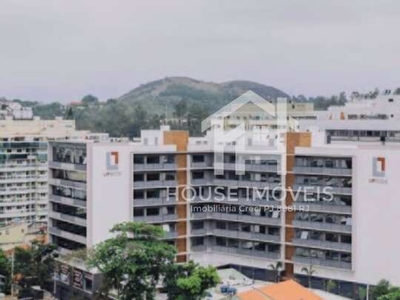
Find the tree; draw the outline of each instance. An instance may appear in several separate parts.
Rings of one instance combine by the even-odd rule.
[[[390,287],[390,282],[387,280],[384,279],[380,280],[376,286],[372,288],[372,299],[379,299],[379,297],[383,296],[389,293]]]
[[[168,268],[164,281],[164,286],[167,291],[169,300],[198,300],[204,298],[206,290],[216,286],[220,280],[215,268],[211,266],[206,267],[202,267],[190,261],[189,263],[183,264],[171,264]]]
[[[2,249],[0,249],[0,292],[7,294],[10,292],[11,282],[11,265],[10,261],[7,257]]]
[[[89,95],[84,96],[81,101],[81,103],[88,106],[90,105],[94,105],[99,103],[99,102],[98,98],[94,96],[89,94]]]
[[[308,284],[309,286],[307,287],[311,288],[311,284],[313,273],[314,275],[316,271],[313,269],[313,265],[311,265],[307,268],[308,267],[303,267],[301,270],[301,272],[307,273],[306,274],[308,277]]]
[[[400,300],[400,288],[394,287],[396,288],[391,288],[387,294],[385,295],[380,296],[377,300]]]
[[[280,280],[280,271],[282,268],[282,262],[278,262],[274,265],[275,264],[270,264],[268,267],[274,272],[275,276],[275,282],[279,282]]]
[[[367,289],[364,287],[359,287],[358,290],[358,295],[361,300],[364,300],[366,298],[367,294]]]
[[[115,225],[110,231],[117,235],[97,245],[89,256],[88,265],[97,268],[104,274],[103,285],[100,291],[100,295],[108,295],[111,289],[116,289],[117,293],[117,298],[123,300],[133,299],[137,300],[150,299],[154,299],[156,285],[159,281],[161,276],[165,275],[168,267],[174,260],[176,252],[176,248],[159,239],[165,234],[161,227],[143,223],[128,222]]]
[[[178,103],[174,105],[174,115],[178,118],[180,126],[181,124],[182,118],[186,115],[187,111],[187,101],[184,99],[178,102]]]
[[[54,259],[56,246],[52,244],[42,244],[35,241],[29,249],[17,248],[15,249],[14,258],[15,265],[14,266],[15,274],[19,274],[20,279],[19,284],[23,286],[28,287],[35,285],[38,285],[45,288],[46,287],[51,286],[52,277],[54,269]]]
[[[333,280],[328,280],[326,284],[326,291],[331,293],[335,289],[337,285],[336,284]]]

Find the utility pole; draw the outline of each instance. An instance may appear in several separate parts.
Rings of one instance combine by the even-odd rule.
[[[13,282],[14,274],[14,269],[15,253],[15,248],[12,253],[11,266],[11,295],[13,298],[14,294],[14,280]]]

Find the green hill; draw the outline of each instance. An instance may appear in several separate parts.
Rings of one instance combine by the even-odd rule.
[[[151,82],[140,86],[116,99],[127,104],[140,104],[144,109],[152,112],[158,114],[166,113],[170,117],[173,112],[173,107],[182,100],[186,100],[188,105],[196,104],[200,105],[206,110],[211,113],[217,110],[250,89],[265,98],[273,100],[278,97],[290,97],[287,94],[276,88],[249,81],[231,81],[219,84],[217,83],[201,81],[185,77],[168,77],[164,79]]]
[[[249,81],[232,81],[221,84],[201,81],[184,77],[168,77],[163,79],[144,84],[119,97],[103,102],[98,102],[96,97],[89,95],[84,98],[80,106],[67,107],[64,117],[76,120],[78,129],[89,130],[96,132],[106,132],[113,136],[127,136],[131,137],[138,136],[141,129],[154,129],[160,126],[161,121],[169,120],[172,129],[188,129],[193,134],[199,134],[201,121],[248,90],[252,90],[266,99],[273,101],[278,97],[290,97],[276,88]],[[51,119],[63,112],[64,107],[58,103],[42,105],[38,103],[33,106],[35,114],[45,119]],[[189,120],[185,125],[175,118]]]

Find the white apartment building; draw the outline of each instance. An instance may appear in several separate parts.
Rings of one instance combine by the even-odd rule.
[[[48,166],[47,161],[48,141],[53,140],[100,138],[105,135],[91,135],[86,131],[77,131],[73,120],[63,120],[59,118],[52,120],[41,120],[36,117],[30,120],[19,120],[8,116],[0,122],[0,226],[11,228],[25,223],[29,225],[34,224],[36,228],[47,225],[48,195]],[[11,245],[18,245],[20,239],[16,237],[15,242],[8,236],[12,230],[6,230],[0,238],[0,246],[4,248]]]

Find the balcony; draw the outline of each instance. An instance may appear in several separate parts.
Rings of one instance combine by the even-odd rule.
[[[167,187],[175,187],[178,185],[176,180],[156,180],[152,181],[137,181],[133,182],[133,187],[136,188],[148,188]]]
[[[252,223],[279,226],[281,225],[281,219],[279,218],[271,218],[264,216],[265,217],[259,216],[255,216],[239,214],[220,213],[212,212],[200,212],[198,213],[192,213],[191,215],[191,219],[211,219],[231,221],[236,221],[248,223]]]
[[[277,165],[259,164],[244,164],[244,165],[240,167],[243,167],[245,171],[260,172],[277,173],[278,169]],[[224,169],[229,170],[236,170],[236,164],[234,163],[224,163]]]
[[[297,201],[296,203],[295,201],[295,206],[303,206],[314,212],[334,213],[343,214],[351,214],[352,212],[352,208],[351,206],[341,205],[333,205],[328,202],[321,201],[319,202],[311,201],[305,202],[301,202]]]
[[[133,203],[134,207],[138,207],[157,206],[161,206],[166,205],[177,204],[176,198],[170,197],[171,198],[163,197],[159,197],[161,198],[156,198],[138,199],[134,199]]]
[[[301,239],[295,238],[297,239],[293,239],[292,244],[296,246],[300,246],[314,248],[328,249],[329,250],[340,251],[351,252],[352,245],[351,244],[335,242],[325,241],[306,239]]]
[[[78,171],[86,171],[86,165],[84,164],[80,164],[64,163],[52,161],[49,162],[49,167],[51,168],[67,170]]]
[[[29,163],[21,164],[16,164],[9,163],[5,164],[0,164],[0,170],[3,172],[25,171],[33,171],[38,170],[43,171],[47,170],[47,164],[32,164],[34,163],[27,164]]]
[[[207,251],[207,249],[206,245],[200,245],[196,246],[192,246],[191,248],[191,252],[203,252]]]
[[[36,193],[37,192],[36,188],[32,187],[12,187],[8,188],[0,188],[1,195],[12,195],[23,194],[27,194]],[[46,190],[47,192],[47,189]]]
[[[323,175],[340,176],[352,176],[352,169],[340,168],[336,168],[316,167],[306,167],[296,166],[293,168],[293,172],[297,174]]]
[[[82,226],[86,226],[87,221],[86,220],[86,219],[70,215],[53,211],[49,211],[49,217],[55,219]]]
[[[0,218],[20,218],[27,217],[35,215],[35,211],[34,210],[30,211],[25,209],[21,209],[19,210],[15,209],[13,210],[8,210],[0,211]]]
[[[165,234],[163,238],[164,239],[174,239],[178,237],[178,233],[176,231],[172,231],[170,232],[165,232]]]
[[[294,184],[292,188],[296,191],[301,190],[299,191],[307,192],[309,193],[318,191],[323,192],[327,194],[329,193],[336,194],[348,195],[352,195],[352,188],[350,187],[338,187],[328,186],[321,183],[321,185],[316,185],[314,182],[311,186],[311,184]]]
[[[280,186],[280,183],[269,182],[259,181],[243,180],[223,179],[214,179],[213,183],[217,186],[237,187],[241,187],[262,188],[260,189],[267,188],[272,189]]]
[[[292,259],[293,262],[307,265],[311,265],[318,266],[334,268],[350,270],[352,269],[352,264],[349,262],[340,261],[326,260],[322,259],[305,257],[299,256],[293,256]]]
[[[156,223],[162,223],[166,222],[177,221],[178,219],[178,215],[176,214],[169,214],[167,215],[163,215],[147,216],[143,216],[137,217],[139,216],[134,216],[134,222]]]
[[[68,187],[75,188],[83,190],[86,190],[86,183],[82,182],[78,182],[74,181],[61,179],[49,178],[49,184],[56,186],[63,186]]]
[[[212,245],[212,251],[217,252],[228,254],[241,255],[253,257],[269,259],[273,260],[277,260],[280,259],[280,253],[270,252],[264,251],[260,251],[249,249],[244,249],[229,247]]]
[[[156,163],[152,164],[134,164],[133,171],[136,172],[148,171],[165,170],[176,170],[177,168],[176,164],[174,163]]]
[[[303,221],[298,220],[294,220],[292,224],[293,227],[304,229],[313,229],[323,231],[342,232],[347,233],[351,233],[352,231],[352,225],[335,224],[319,222]]]
[[[251,232],[247,232],[234,230],[219,229],[215,228],[211,228],[209,229],[196,229],[192,230],[191,235],[194,236],[200,236],[211,235],[225,237],[257,241],[275,242],[280,243],[280,235],[272,235],[260,233]]]
[[[49,200],[53,202],[64,204],[81,207],[86,207],[86,201],[76,199],[72,198],[59,196],[51,194],[49,196]]]
[[[50,227],[49,229],[49,233],[69,240],[75,241],[82,244],[86,245],[86,237],[84,236],[68,232],[55,227]]]
[[[218,236],[233,238],[243,239],[248,240],[267,241],[268,242],[280,242],[280,236],[276,235],[272,235],[259,233],[251,232],[246,232],[230,230],[216,229],[211,229],[211,234]]]
[[[213,168],[213,163],[211,162],[192,162],[191,165],[191,169],[202,169]]]

